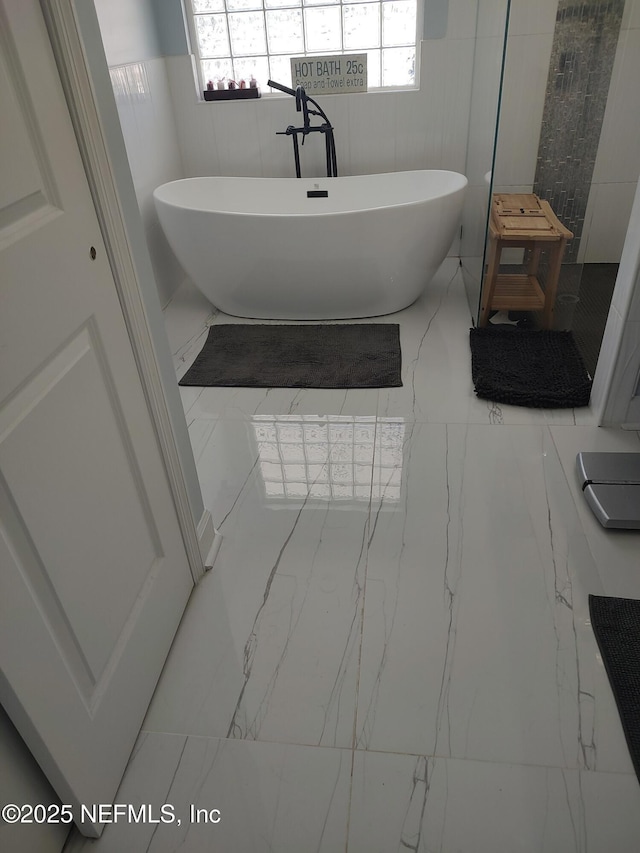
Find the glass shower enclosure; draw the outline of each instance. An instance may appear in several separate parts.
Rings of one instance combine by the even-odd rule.
[[[471,318],[475,325],[479,314],[490,201],[493,189],[493,175],[500,108],[511,0],[500,0],[493,2],[478,0],[476,12],[476,30],[466,164],[466,174],[469,182],[463,212],[460,253],[463,277]]]
[[[640,0],[542,0],[536,4],[523,0],[500,3],[478,0],[474,72],[467,160],[468,192],[461,237],[461,260],[472,322],[477,323],[484,270],[488,212],[492,193],[533,193],[548,201],[557,217],[574,235],[564,254],[555,306],[554,328],[571,330],[589,372],[593,377],[611,301],[640,171],[640,87],[636,84],[640,57]],[[506,272],[519,273],[527,259],[522,250],[512,249],[502,254]],[[525,318],[511,312],[499,321],[522,322],[539,328],[541,318],[533,312]],[[546,269],[543,263],[540,278],[544,290]]]

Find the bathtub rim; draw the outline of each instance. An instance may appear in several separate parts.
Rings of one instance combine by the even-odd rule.
[[[159,192],[176,184],[182,184],[205,180],[216,180],[264,183],[274,181],[284,181],[289,182],[306,181],[316,183],[322,181],[333,181],[337,178],[313,177],[299,179],[294,177],[267,177],[210,175],[176,179],[162,184],[153,190],[154,202],[179,210],[213,214],[234,217],[250,217],[291,219],[304,218],[338,217],[422,205],[437,201],[464,190],[469,186],[469,180],[463,173],[444,169],[416,169],[393,172],[369,173],[361,175],[338,176],[337,181],[355,181],[374,177],[403,174],[434,174],[454,176],[462,180],[447,188],[447,190],[426,198],[337,211],[327,211],[289,212],[281,213],[270,211],[235,211],[190,205],[162,198]]]

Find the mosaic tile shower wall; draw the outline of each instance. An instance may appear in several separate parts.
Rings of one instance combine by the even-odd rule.
[[[534,187],[533,191],[541,197],[547,199],[560,219],[575,235],[568,245],[564,263],[576,262],[604,115],[625,0],[578,2],[574,0],[560,0],[558,8],[545,100]]]

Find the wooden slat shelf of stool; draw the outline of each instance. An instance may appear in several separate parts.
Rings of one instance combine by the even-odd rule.
[[[543,328],[551,328],[559,275],[566,242],[574,236],[556,217],[547,201],[541,200],[534,194],[495,194],[492,199],[489,227],[489,246],[487,270],[483,288],[479,326],[486,326],[491,310],[534,311],[543,311]],[[526,274],[499,274],[501,253],[504,248],[522,248],[531,250],[531,256]],[[549,269],[545,289],[541,287],[538,277],[540,255],[543,248],[549,248],[551,253]]]
[[[543,310],[545,303],[545,295],[536,277],[527,275],[499,275],[496,284],[492,298],[492,310],[533,311]]]

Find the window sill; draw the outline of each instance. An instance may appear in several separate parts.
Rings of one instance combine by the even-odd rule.
[[[259,99],[264,101],[285,100],[292,100],[290,95],[278,92],[261,92],[257,95],[245,94],[251,91],[250,89],[238,90],[213,90],[213,97],[208,97],[209,92],[203,92],[203,97],[199,98],[199,103],[203,104],[215,102],[223,102],[253,100]],[[355,92],[318,95],[321,99],[331,97],[341,97],[345,95],[353,97],[381,94],[382,95],[416,93],[420,92],[420,86],[412,87],[382,87],[371,89],[366,92]]]
[[[239,100],[254,100],[262,97],[260,89],[255,87],[251,88],[222,89],[204,90],[203,92],[204,102],[228,101]]]

